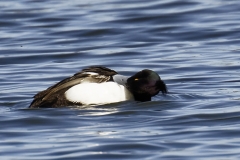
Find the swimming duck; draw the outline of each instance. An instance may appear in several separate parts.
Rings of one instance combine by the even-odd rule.
[[[40,108],[59,107],[77,105],[82,105],[105,104],[112,103],[129,100],[141,101],[142,102],[147,101],[151,101],[151,97],[157,95],[160,91],[164,94],[167,93],[167,88],[165,84],[161,79],[157,73],[149,69],[145,69],[137,73],[130,77],[124,76],[119,74],[115,71],[105,67],[99,66],[95,66],[84,69],[70,77],[69,77],[42,91],[36,94],[29,108]]]

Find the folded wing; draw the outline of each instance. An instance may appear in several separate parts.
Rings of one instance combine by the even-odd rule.
[[[70,102],[65,98],[64,94],[67,90],[73,86],[78,84],[87,82],[88,83],[100,83],[110,81],[112,80],[112,76],[117,74],[118,73],[108,68],[104,67],[96,66],[98,67],[90,67],[82,70],[82,71],[75,74],[71,77],[69,77],[48,88],[45,90],[38,93],[34,96],[34,99],[29,107],[32,108],[37,108],[60,107],[69,105],[73,105],[75,103]]]

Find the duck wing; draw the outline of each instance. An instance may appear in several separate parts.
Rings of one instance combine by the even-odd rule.
[[[29,107],[30,108],[51,107],[59,107],[69,105],[73,105],[72,102],[67,101],[64,95],[64,94],[67,90],[73,86],[84,82],[93,83],[100,83],[110,81],[112,80],[112,76],[118,74],[117,72],[108,68],[100,66],[95,66],[97,67],[91,67],[84,69],[70,77],[67,78],[50,87],[45,90],[38,93],[34,96],[34,99]]]

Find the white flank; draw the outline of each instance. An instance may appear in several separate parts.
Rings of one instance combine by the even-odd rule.
[[[68,100],[72,102],[76,102],[81,103],[86,105],[95,104],[105,104],[112,103],[129,100],[133,100],[134,99],[132,94],[122,85],[120,85],[114,82],[105,82],[103,83],[82,83],[74,86],[69,89],[65,92],[65,95]]]

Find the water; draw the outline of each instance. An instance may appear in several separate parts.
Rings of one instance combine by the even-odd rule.
[[[12,159],[16,160],[51,159],[140,159],[152,160],[163,159],[191,160],[214,159],[223,160],[227,159],[236,160],[240,159],[240,109],[239,105],[240,95],[239,91],[240,81],[240,46],[240,3],[236,0],[186,0],[182,1],[172,0],[153,0],[148,2],[140,0],[129,1],[125,0],[106,0],[102,1],[92,0],[85,1],[69,0],[40,0],[0,0],[0,103],[0,157],[5,160]],[[167,84],[169,91],[168,96],[157,95],[152,102],[139,103],[133,102],[125,102],[98,106],[54,109],[28,109],[32,96],[38,92],[86,67],[93,65],[101,65],[106,66],[126,75],[131,75],[144,68],[155,70]]]

